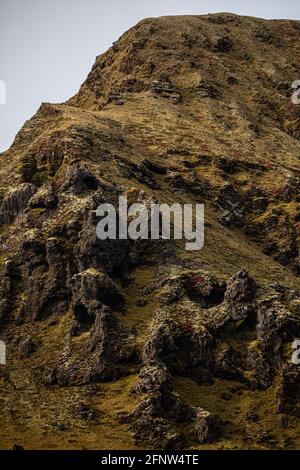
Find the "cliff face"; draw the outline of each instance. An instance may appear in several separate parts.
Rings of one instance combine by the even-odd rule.
[[[64,104],[43,104],[35,116],[23,126],[11,148],[0,157],[0,257],[1,265],[0,336],[7,344],[8,364],[0,368],[2,414],[0,448],[9,448],[16,442],[28,448],[238,448],[299,448],[299,367],[291,363],[293,339],[300,336],[299,242],[300,238],[300,105],[291,103],[292,82],[300,78],[299,21],[270,21],[224,13],[205,16],[166,17],[144,20],[125,34],[106,53],[98,57],[79,93]],[[164,203],[205,203],[205,247],[199,252],[187,252],[182,241],[97,240],[95,210],[102,201],[117,204],[119,195],[127,195],[131,203],[155,199]]]

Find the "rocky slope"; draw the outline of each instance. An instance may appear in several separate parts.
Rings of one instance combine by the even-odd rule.
[[[0,366],[1,433],[0,448],[11,448],[15,443],[28,448],[83,448],[120,449],[149,448],[178,449],[299,448],[299,367],[291,363],[292,341],[300,335],[300,224],[300,106],[291,102],[291,83],[300,78],[299,21],[269,21],[225,13],[203,16],[166,17],[144,20],[126,33],[104,54],[99,56],[78,94],[64,104],[42,104],[36,115],[23,126],[10,149],[0,157],[0,257],[1,265],[0,338],[7,342],[7,366]],[[205,247],[197,252],[186,252],[183,241],[99,241],[95,231],[97,220],[94,211],[101,202],[117,203],[119,195],[127,195],[131,203],[155,198],[160,202],[205,203]]]

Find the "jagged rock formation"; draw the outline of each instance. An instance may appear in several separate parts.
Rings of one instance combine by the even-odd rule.
[[[293,339],[300,337],[300,312],[299,255],[300,107],[291,102],[291,83],[300,77],[299,21],[268,21],[225,13],[205,16],[168,17],[144,20],[126,33],[104,54],[99,57],[77,95],[64,104],[42,104],[36,115],[23,126],[10,149],[0,156],[0,259],[1,263],[0,338],[7,342],[8,366],[0,366],[1,433],[0,447],[60,448],[63,440],[65,448],[231,448],[299,448],[299,367],[291,363]],[[101,202],[117,204],[119,195],[127,195],[130,203],[148,201],[191,203],[205,202],[205,246],[200,252],[187,252],[181,240],[99,240],[96,235],[96,209]]]

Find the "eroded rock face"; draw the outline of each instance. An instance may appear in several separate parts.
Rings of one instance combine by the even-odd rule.
[[[12,222],[16,216],[20,214],[25,210],[30,199],[33,195],[35,191],[35,186],[29,183],[23,183],[17,187],[9,190],[4,196],[1,203],[0,210],[0,224],[6,224]]]
[[[246,271],[240,271],[230,279],[227,283],[227,287],[225,295],[225,300],[231,310],[231,315],[233,320],[240,320],[246,318],[253,310],[253,304],[255,300],[256,290],[256,284],[254,279],[250,277]]]
[[[91,268],[76,275],[71,278],[70,282],[72,294],[72,309],[74,317],[74,321],[72,329],[72,334],[77,335],[89,329],[91,325],[95,322],[96,312],[100,310],[102,305],[115,306],[123,307],[124,301],[122,296],[113,282],[106,274]]]
[[[132,241],[128,239],[124,240],[99,240],[96,234],[96,227],[98,220],[94,218],[84,225],[84,227],[80,235],[81,241],[78,256],[82,270],[93,268],[103,270],[109,275],[115,272],[120,277],[124,276],[131,264],[135,264],[138,257],[138,253]]]
[[[3,326],[8,322],[12,312],[14,305],[14,301],[15,287],[19,280],[20,275],[17,267],[12,260],[8,260],[4,262],[3,276],[0,285],[0,290],[1,294],[0,301],[0,329],[3,329]]]
[[[170,319],[161,320],[159,312],[155,319],[151,333],[148,340],[145,345],[143,353],[144,361],[163,361],[171,372],[174,373],[193,376],[199,369],[203,368],[203,375],[213,366],[212,346],[213,339],[208,330],[202,330],[198,331],[192,324],[188,324],[182,327]]]
[[[134,390],[137,394],[149,393],[153,393],[167,391],[171,390],[171,380],[172,380],[167,368],[164,363],[151,362],[143,367],[139,373],[138,379],[135,385]]]
[[[81,194],[85,191],[94,191],[98,189],[99,183],[97,179],[88,169],[78,163],[67,168],[66,174],[65,176],[65,180],[61,189],[63,191],[67,191],[69,190],[73,192],[77,195]]]
[[[253,390],[271,388],[275,374],[282,370],[282,380],[278,396],[278,411],[283,414],[290,405],[285,405],[288,396],[295,397],[297,386],[297,375],[284,372],[284,361],[283,354],[284,344],[288,344],[293,336],[300,334],[299,323],[294,313],[287,314],[284,303],[291,300],[297,310],[297,294],[285,290],[282,295],[276,294],[270,301],[257,299],[257,284],[247,271],[243,270],[238,272],[227,281],[225,294],[222,302],[205,310],[208,314],[201,328],[191,321],[187,329],[183,322],[180,327],[172,318],[171,311],[158,312],[154,321],[152,330],[143,353],[144,366],[140,372],[134,391],[139,394],[146,394],[149,398],[143,401],[129,417],[130,427],[138,443],[142,427],[146,425],[148,440],[158,446],[157,436],[160,436],[160,448],[163,448],[164,436],[176,433],[178,423],[186,421],[190,423],[189,432],[185,437],[201,444],[218,441],[222,427],[218,419],[208,410],[198,407],[194,408],[185,404],[179,395],[174,394],[172,376],[177,375],[189,376],[198,383],[210,384],[220,378],[243,384]],[[231,346],[224,339],[224,335],[230,325],[234,328],[234,324],[240,325],[234,334],[250,334],[250,343],[245,342],[244,349]],[[186,294],[181,284],[180,295],[175,295],[171,303],[186,303]],[[295,392],[288,392],[290,386]]]
[[[180,91],[173,87],[169,80],[155,80],[152,85],[152,92],[162,97],[167,98],[174,103],[179,103],[181,100],[181,95]]]
[[[274,336],[279,337],[286,340],[290,340],[296,336],[300,323],[299,315],[297,311],[289,310],[289,311],[279,302],[275,300],[261,302],[260,304],[258,312],[258,320],[257,327],[258,337],[266,350],[272,345],[278,348],[279,344],[273,343]]]
[[[85,384],[100,380],[116,380],[120,377],[129,373],[126,369],[121,367],[122,362],[127,360],[134,354],[131,335],[119,324],[111,310],[107,307],[103,307],[94,312],[95,318],[87,336],[83,337],[78,348],[74,340],[70,337],[65,349],[59,359],[57,367],[52,374],[52,381],[64,386]]]
[[[48,185],[44,185],[40,188],[37,191],[30,199],[29,202],[29,206],[32,208],[41,208],[50,209],[55,207],[57,203],[57,198],[56,196],[54,187],[50,184]]]
[[[36,231],[28,232],[27,238],[23,243],[20,255],[22,258],[21,275],[24,288],[24,298],[22,302],[19,315],[19,319],[23,321],[44,319],[53,314],[59,315],[65,312],[68,306],[69,292],[67,281],[68,275],[66,262],[63,245],[59,240],[53,237],[44,242],[40,233]]]

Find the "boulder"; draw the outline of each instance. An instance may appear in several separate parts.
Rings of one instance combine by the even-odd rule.
[[[192,426],[191,434],[195,439],[197,443],[201,444],[214,442],[219,435],[219,427],[216,419],[212,413],[199,407],[196,407],[191,409],[192,418],[194,422]]]

